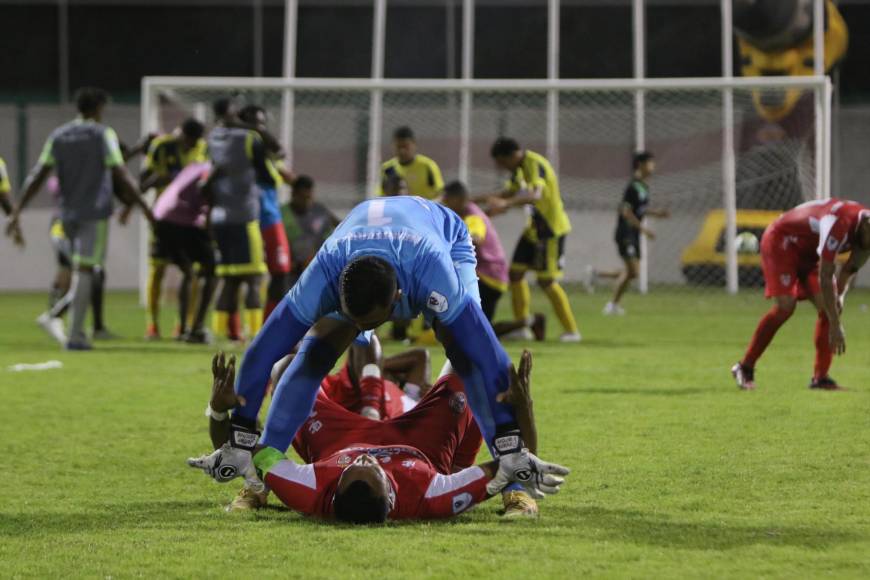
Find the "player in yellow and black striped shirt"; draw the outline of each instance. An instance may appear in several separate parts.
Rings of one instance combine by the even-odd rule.
[[[407,187],[407,195],[419,196],[428,199],[435,199],[443,188],[444,184],[441,172],[437,163],[430,158],[418,153],[415,137],[412,130],[408,127],[404,126],[396,129],[393,135],[393,144],[395,156],[382,164],[380,184],[377,194],[381,196],[385,195],[384,185],[387,180],[397,176],[403,180]]]
[[[535,270],[540,287],[545,291],[565,331],[560,338],[563,342],[579,342],[580,336],[566,293],[558,282],[563,276],[563,269],[565,237],[571,231],[571,225],[563,204],[556,174],[548,160],[543,156],[530,150],[522,149],[515,140],[503,137],[496,140],[491,149],[491,155],[498,166],[511,172],[511,177],[504,190],[498,194],[485,199],[491,215],[501,213],[513,207],[527,207],[531,210],[528,223],[516,247],[510,270],[511,291],[515,317],[519,320],[528,320],[530,313],[530,292],[525,276],[528,270]]]

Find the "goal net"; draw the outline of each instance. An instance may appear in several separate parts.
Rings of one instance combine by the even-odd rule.
[[[255,103],[267,109],[270,126],[288,148],[293,171],[313,177],[318,198],[341,214],[373,192],[380,163],[392,156],[390,135],[397,126],[408,125],[415,133],[419,152],[437,160],[446,181],[461,178],[475,194],[499,189],[507,176],[496,168],[489,155],[490,144],[499,136],[513,136],[523,147],[548,155],[558,172],[562,196],[574,227],[566,245],[566,279],[578,282],[588,267],[607,269],[622,265],[613,240],[618,206],[631,176],[631,153],[642,148],[655,154],[656,172],[648,181],[652,207],[669,209],[671,218],[648,223],[657,236],[643,246],[641,290],[665,286],[717,290],[760,287],[760,266],[756,243],[765,226],[782,210],[828,194],[830,84],[824,77],[741,79],[673,79],[654,81],[482,81],[310,79],[200,78],[146,78],[143,82],[142,125],[147,131],[170,131],[189,115],[211,123],[211,103],[220,97],[234,96],[243,104]],[[521,233],[524,217],[520,211],[495,220],[508,253]]]

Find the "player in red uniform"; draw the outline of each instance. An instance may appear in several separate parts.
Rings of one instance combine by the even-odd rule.
[[[367,345],[354,343],[350,347],[344,364],[337,373],[326,376],[321,383],[321,389],[329,399],[350,411],[375,420],[395,418],[414,407],[421,397],[429,388],[430,364],[428,351],[421,348],[412,349],[384,358],[378,337],[374,334]],[[295,356],[291,353],[274,365],[271,374],[271,384],[275,385]]]
[[[775,298],[775,304],[759,323],[743,359],[731,369],[740,389],[755,389],[754,367],[778,330],[791,316],[798,300],[811,300],[818,310],[815,337],[816,355],[814,373],[809,388],[832,390],[840,389],[828,373],[833,355],[846,352],[845,333],[840,319],[845,295],[855,274],[870,256],[870,209],[849,200],[831,199],[808,202],[785,213],[769,226],[762,237],[761,250],[766,298]],[[839,253],[852,252],[836,276],[835,261]]]
[[[230,421],[218,417],[238,402],[232,389],[235,361],[225,365],[221,354],[213,363],[215,386],[210,404],[212,441],[222,451],[187,461],[220,480],[229,480],[243,474],[250,485],[256,485],[260,472],[266,485],[290,508],[301,513],[355,523],[379,523],[388,519],[428,519],[452,517],[495,494],[511,482],[535,480],[537,488],[544,493],[556,493],[568,470],[558,465],[543,463],[529,453],[529,468],[508,473],[495,462],[471,466],[481,443],[481,437],[468,406],[463,386],[457,375],[451,373],[441,378],[412,411],[387,421],[372,421],[343,408],[319,392],[312,413],[300,429],[294,441],[294,448],[308,464],[299,466],[274,449],[265,449],[256,454],[252,466],[249,455],[240,453],[227,442]],[[524,352],[519,374],[513,370],[505,401],[518,408],[518,419],[531,416],[529,392],[530,353]],[[533,423],[523,434],[532,448],[537,444]],[[234,441],[236,447],[244,442]]]

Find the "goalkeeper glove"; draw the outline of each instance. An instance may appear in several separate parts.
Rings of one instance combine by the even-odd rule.
[[[524,448],[520,450],[500,456],[498,470],[495,476],[487,485],[487,492],[491,495],[495,495],[511,483],[516,482],[523,486],[534,499],[541,499],[547,494],[556,494],[564,480],[563,476],[570,474],[570,469],[557,464],[544,462]]]
[[[259,439],[259,432],[235,423],[231,426],[230,435],[230,440],[221,447],[210,454],[195,458],[189,458],[187,462],[190,467],[202,469],[205,473],[221,483],[227,482],[239,477],[243,477],[247,485],[258,491],[262,490],[264,485],[258,476],[252,461],[252,452]]]

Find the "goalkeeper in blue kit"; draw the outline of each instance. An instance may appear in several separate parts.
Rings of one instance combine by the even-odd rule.
[[[328,238],[295,285],[272,314],[246,352],[235,387],[238,402],[229,419],[212,412],[212,429],[229,429],[231,442],[212,453],[213,476],[221,482],[243,475],[251,485],[259,461],[286,451],[297,431],[311,413],[321,381],[353,341],[366,341],[372,330],[389,320],[409,320],[422,313],[431,321],[453,367],[464,381],[467,397],[484,439],[507,481],[522,481],[526,492],[520,506],[508,506],[532,516],[538,512],[532,497],[543,497],[536,485],[549,466],[525,450],[520,428],[511,406],[498,401],[498,396],[509,388],[509,359],[480,308],[474,248],[465,224],[455,213],[435,203],[415,196],[371,199],[356,206]],[[255,429],[272,366],[299,343],[298,353],[277,384],[261,437]]]

